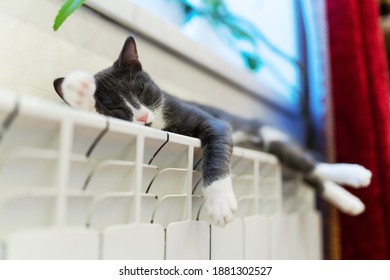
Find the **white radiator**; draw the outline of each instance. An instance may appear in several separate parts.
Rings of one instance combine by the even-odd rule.
[[[235,147],[232,160],[233,182],[239,205],[234,222],[222,228],[211,225],[202,207],[200,162],[202,155],[199,140],[161,131],[98,115],[77,111],[67,107],[28,97],[21,97],[0,91],[0,232],[0,258],[5,259],[318,259],[322,257],[320,216],[315,209],[313,192],[298,184],[287,199],[283,199],[280,167],[273,156],[259,152]]]

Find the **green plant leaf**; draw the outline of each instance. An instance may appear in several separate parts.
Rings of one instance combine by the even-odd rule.
[[[245,51],[240,51],[241,55],[246,65],[251,71],[255,72],[259,70],[263,64],[261,58],[256,54]]]
[[[54,31],[57,31],[58,29],[69,16],[83,4],[86,0],[66,0],[59,11],[55,19],[53,26]]]

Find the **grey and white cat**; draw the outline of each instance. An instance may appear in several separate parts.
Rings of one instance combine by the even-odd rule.
[[[352,215],[357,215],[363,212],[365,208],[364,204],[358,198],[337,184],[344,184],[356,188],[369,186],[372,175],[370,171],[359,165],[351,164],[334,164],[320,163],[313,160],[308,153],[292,143],[291,139],[285,134],[254,119],[250,120],[242,118],[212,107],[184,101],[166,93],[159,88],[142,68],[137,52],[135,41],[133,37],[129,37],[125,42],[119,57],[112,66],[99,72],[95,76],[82,72],[72,72],[65,78],[59,78],[54,81],[54,87],[58,94],[72,107],[114,117],[147,126],[200,139],[203,152],[203,192],[205,200],[205,206],[214,224],[221,226],[232,221],[237,207],[237,203],[232,187],[232,181],[230,175],[230,161],[233,145],[245,141],[250,141],[263,151],[276,155],[281,163],[287,167],[303,174],[304,178],[321,192],[324,199],[330,202],[343,212]]]

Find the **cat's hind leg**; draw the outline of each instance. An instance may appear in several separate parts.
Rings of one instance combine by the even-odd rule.
[[[265,144],[266,150],[275,155],[283,165],[302,174],[306,180],[311,178],[308,183],[318,189],[323,199],[329,202],[343,212],[349,215],[360,215],[365,209],[363,202],[357,197],[337,184],[345,184],[356,188],[368,186],[370,183],[372,175],[370,171],[360,165],[354,164],[337,164],[319,163],[307,152],[295,144],[291,141],[287,141],[275,133],[270,136],[270,131],[262,134]]]
[[[339,184],[346,185],[357,188],[362,187],[367,187],[371,181],[372,174],[369,170],[358,164],[352,164],[340,163],[334,164],[317,162],[309,153],[291,141],[288,140],[287,136],[277,132],[277,130],[265,127],[263,127],[260,133],[264,140],[266,150],[272,154],[276,155],[280,162],[287,167],[304,174],[305,175],[313,175],[322,179],[323,180],[329,180]]]
[[[361,214],[365,209],[363,202],[357,197],[342,187],[335,183],[329,180],[322,180],[321,178],[313,176],[303,176],[303,180],[310,186],[313,187],[322,198],[334,206],[342,212],[349,215],[355,216]]]
[[[329,202],[337,208],[344,213],[349,215],[354,216],[361,214],[365,210],[365,206],[360,199],[337,184],[329,180],[323,181],[323,190],[322,195],[323,199]]]
[[[80,71],[76,71],[67,75],[63,80],[61,86],[63,99],[72,107],[74,108],[91,112],[96,112],[94,95],[96,88],[96,84],[93,75]]]
[[[313,175],[323,179],[332,181],[336,183],[350,186],[355,188],[366,187],[370,184],[371,180],[372,174],[369,170],[359,165],[355,164],[335,163],[337,164],[320,163],[316,165],[313,171]]]

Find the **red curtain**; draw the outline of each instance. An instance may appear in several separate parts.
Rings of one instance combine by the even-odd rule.
[[[341,242],[343,259],[389,259],[390,255],[390,131],[389,86],[387,64],[383,38],[380,27],[378,0],[327,0],[327,8],[332,95],[335,133],[336,158],[338,162],[360,163],[373,172],[372,184],[366,189],[352,190],[366,205],[365,213],[357,217],[349,217],[341,214]]]

